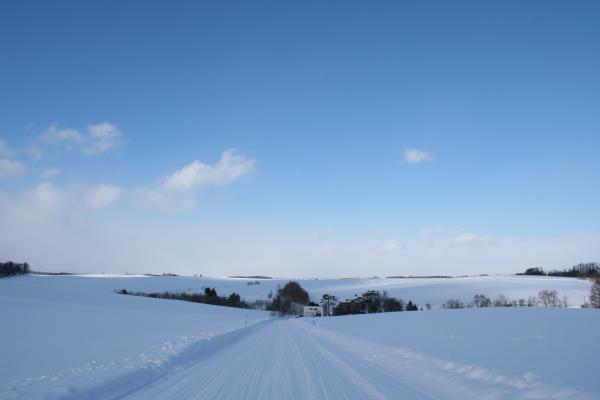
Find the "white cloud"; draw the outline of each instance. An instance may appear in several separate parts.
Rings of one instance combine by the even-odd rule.
[[[169,271],[184,274],[200,273],[213,276],[262,274],[283,277],[330,277],[388,275],[455,275],[485,273],[515,273],[531,265],[561,268],[586,260],[597,260],[600,256],[600,234],[513,238],[498,237],[493,245],[482,245],[464,236],[457,243],[409,234],[405,237],[390,236],[389,247],[398,251],[382,251],[380,246],[386,242],[379,236],[355,234],[344,229],[328,234],[326,241],[303,228],[266,221],[226,221],[178,226],[142,215],[108,216],[101,223],[88,216],[93,212],[84,204],[86,187],[62,188],[49,183],[43,183],[24,193],[11,195],[0,193],[0,219],[4,227],[0,231],[0,252],[6,259],[24,259],[39,269],[48,271],[165,273],[165,265],[169,265]]]
[[[26,148],[26,153],[30,155],[34,160],[38,160],[42,158],[44,154],[44,150],[43,146],[38,143],[35,143]]]
[[[389,240],[384,241],[381,246],[381,247],[384,251],[391,252],[397,251],[401,247],[401,243],[397,240],[393,239],[389,239]]]
[[[25,165],[20,161],[4,159],[0,159],[0,179],[18,177],[24,175],[25,171]]]
[[[449,243],[462,245],[471,244],[492,244],[496,242],[497,238],[491,235],[483,235],[471,233],[462,233],[448,238],[447,241]]]
[[[36,187],[27,194],[31,204],[36,206],[41,209],[46,210],[56,210],[65,205],[67,199],[71,198],[71,193],[68,191],[59,189],[59,188],[48,182],[44,182]]]
[[[236,180],[241,177],[250,173],[254,170],[255,160],[242,155],[236,154],[235,149],[228,149],[222,153],[221,157],[217,164],[213,165],[208,165],[196,160],[176,171],[165,179],[164,184],[164,189],[169,190],[182,192],[211,185],[219,186],[226,185]]]
[[[59,188],[51,183],[47,182],[43,182],[29,190],[22,193],[12,198],[13,212],[16,214],[25,214],[32,219],[41,218],[45,216],[58,214],[73,209],[71,202],[73,198],[73,192],[69,190]]]
[[[86,143],[83,149],[83,153],[95,155],[103,153],[119,145],[121,140],[121,131],[114,125],[106,121],[93,125],[88,125],[88,135]]]
[[[434,156],[431,152],[424,150],[408,148],[404,150],[404,159],[406,163],[416,164],[428,161],[434,160]]]
[[[97,209],[104,208],[112,204],[118,200],[121,196],[123,191],[120,187],[112,185],[103,184],[99,184],[90,188],[86,191],[85,202],[88,207],[92,209]]]
[[[44,219],[48,217],[69,219],[73,217],[83,215],[89,211],[109,206],[120,198],[122,191],[119,187],[113,185],[101,184],[86,187],[82,186],[59,187],[50,182],[43,182],[30,189],[13,195],[6,194],[3,202],[0,202],[0,206],[8,206],[8,213],[25,218],[29,220]]]
[[[88,125],[85,134],[76,129],[68,128],[61,128],[56,125],[50,126],[45,132],[38,136],[37,140],[29,149],[30,154],[37,159],[41,158],[44,152],[46,146],[59,147],[65,150],[72,151],[79,151],[85,154],[92,155],[96,155],[104,153],[121,144],[122,142],[122,133],[115,125],[105,121],[98,124],[94,124]]]
[[[195,208],[196,202],[195,197],[193,193],[175,193],[164,190],[165,189],[161,187],[147,189],[147,188],[138,189],[136,192],[137,197],[143,206],[168,211],[189,211]]]
[[[47,168],[42,171],[41,176],[44,179],[50,179],[57,176],[59,173],[60,175],[60,169],[56,168]]]
[[[195,160],[168,176],[155,187],[138,189],[137,195],[146,206],[168,210],[189,210],[195,206],[195,191],[210,186],[224,186],[252,173],[255,168],[256,160],[237,153],[234,149],[228,149],[222,153],[221,157],[216,164],[211,165]]]
[[[434,236],[443,233],[447,231],[447,229],[443,227],[423,227],[421,230],[421,234],[424,236]]]
[[[67,150],[71,150],[76,147],[83,145],[85,140],[82,134],[78,131],[74,129],[66,128],[65,129],[59,128],[55,125],[53,125],[48,128],[48,130],[38,137],[41,142],[48,145],[61,146],[65,147]]]

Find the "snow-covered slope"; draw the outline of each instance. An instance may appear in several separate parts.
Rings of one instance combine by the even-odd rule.
[[[210,285],[224,296],[234,291],[250,299],[263,298],[285,280],[261,280],[259,285],[247,285],[250,280],[180,277],[65,276],[27,276],[0,280],[0,399],[206,399],[255,399],[260,398],[307,399],[593,399],[600,398],[600,386],[594,376],[593,355],[600,352],[596,332],[600,331],[600,311],[585,309],[481,309],[411,312],[314,319],[279,320],[269,318],[267,313],[181,302],[119,295],[112,290],[122,288],[143,291],[199,290]],[[327,291],[344,298],[369,289],[386,290],[393,295],[423,303],[441,304],[448,298],[470,299],[477,292],[492,297],[502,292],[508,298],[533,296],[541,289],[554,289],[574,300],[588,294],[589,283],[572,279],[517,277],[481,277],[452,279],[382,279],[300,280],[314,298]]]
[[[511,299],[526,298],[530,296],[536,296],[541,289],[556,290],[561,298],[567,296],[571,307],[578,307],[584,302],[584,297],[589,295],[590,283],[579,279],[529,276],[483,276],[459,278],[414,278],[406,279],[366,278],[338,279],[302,279],[298,280],[315,301],[325,293],[334,294],[341,300],[359,295],[369,289],[385,291],[406,301],[411,300],[420,304],[430,303],[434,308],[442,305],[449,299],[460,299],[464,302],[470,302],[475,294],[483,294],[491,298],[502,294]],[[215,287],[219,294],[227,295],[233,292],[239,293],[247,299],[266,299],[270,291],[275,293],[278,285],[283,285],[290,279],[242,279],[199,277],[160,277],[105,275],[88,276],[38,277],[37,279],[63,280],[73,279],[76,287],[82,285],[85,291],[91,290],[110,291],[116,288],[124,288],[137,291],[202,291],[204,287]]]
[[[439,311],[356,316],[307,320],[274,320],[250,330],[210,356],[201,355],[194,361],[150,379],[145,374],[143,382],[122,379],[90,390],[76,393],[71,398],[200,400],[205,399],[434,399],[476,400],[539,399],[596,400],[600,394],[593,358],[586,355],[600,350],[593,334],[579,335],[577,328],[600,328],[597,312],[593,310],[575,310],[490,309],[484,310]]]
[[[497,308],[492,309],[442,310],[426,312],[411,312],[324,318],[319,319],[317,329],[313,330],[324,343],[333,342],[344,347],[356,356],[372,363],[374,368],[389,368],[399,374],[407,374],[417,385],[442,387],[449,393],[466,393],[457,397],[436,394],[436,398],[515,399],[600,399],[600,382],[597,378],[596,354],[600,351],[598,336],[600,329],[600,311],[591,309]]]
[[[138,281],[137,288],[157,289],[166,278],[99,278],[64,276],[24,276],[0,279],[0,398],[41,398],[73,386],[86,385],[141,367],[160,364],[192,343],[245,327],[247,315],[249,325],[269,317],[265,312],[120,295],[113,293],[114,288],[124,286],[126,281]]]

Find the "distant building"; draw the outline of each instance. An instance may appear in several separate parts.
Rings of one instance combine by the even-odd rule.
[[[321,306],[304,306],[303,311],[304,318],[305,317],[319,317],[323,315],[323,307]]]

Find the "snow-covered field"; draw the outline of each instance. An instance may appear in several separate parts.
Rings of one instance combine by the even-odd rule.
[[[511,299],[526,298],[530,296],[536,296],[541,289],[556,290],[561,298],[567,296],[570,306],[578,308],[589,294],[590,282],[572,278],[557,278],[526,276],[482,276],[480,277],[450,278],[390,278],[314,279],[299,279],[300,284],[309,292],[313,300],[318,300],[324,293],[335,294],[340,301],[353,297],[371,289],[387,292],[406,301],[411,300],[421,305],[429,302],[434,308],[439,307],[449,299],[460,299],[464,302],[470,302],[475,294],[483,294],[491,298],[502,294]],[[202,291],[204,287],[214,287],[220,295],[226,295],[235,292],[250,300],[267,298],[269,292],[276,293],[278,285],[284,285],[290,279],[244,279],[197,277],[162,277],[103,275],[62,277],[62,279],[86,279],[84,289],[88,288],[104,291],[110,291],[116,288],[125,288],[129,290],[148,292],[155,291]],[[38,277],[38,279],[56,279],[61,277]],[[255,282],[261,282],[256,285],[248,285]],[[101,277],[106,279],[90,279]]]
[[[223,296],[235,291],[249,299],[263,298],[286,280],[261,280],[259,285],[247,285],[249,280],[183,277],[141,277],[28,276],[0,279],[0,399],[274,399],[600,399],[600,388],[594,361],[599,351],[600,311],[587,309],[489,309],[441,310],[309,319],[270,319],[268,313],[174,301],[116,295],[114,289],[145,291],[199,290],[210,285]],[[407,300],[438,305],[453,297],[468,301],[478,292],[493,298],[501,293],[510,298],[528,297],[543,289],[555,290],[568,297],[572,306],[578,306],[589,291],[589,283],[573,279],[522,277],[481,277],[446,279],[374,279],[300,280],[314,299],[327,292],[346,299],[369,289],[383,290]]]
[[[193,343],[244,327],[247,314],[249,325],[269,317],[266,312],[252,311],[182,302],[118,295],[112,292],[115,287],[128,286],[127,282],[139,281],[136,288],[159,288],[161,278],[104,278],[57,276],[25,276],[0,279],[0,320],[2,324],[0,331],[0,398],[46,398],[74,386],[88,385],[143,367],[160,365]]]

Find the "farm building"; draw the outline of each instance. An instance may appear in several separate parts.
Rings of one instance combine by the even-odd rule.
[[[304,306],[303,313],[304,317],[319,317],[323,315],[323,307],[321,306]]]

